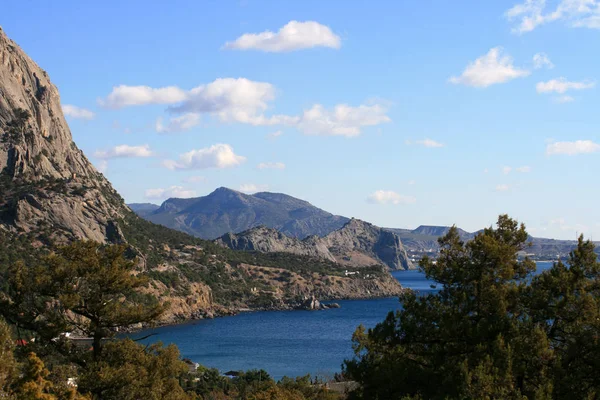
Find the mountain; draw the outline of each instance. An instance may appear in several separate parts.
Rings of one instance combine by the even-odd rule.
[[[96,170],[73,141],[61,108],[59,93],[45,72],[30,59],[0,28],[0,283],[11,265],[19,259],[34,267],[38,257],[51,251],[57,246],[76,240],[91,240],[101,243],[116,243],[127,246],[127,256],[136,259],[138,272],[147,276],[150,281],[144,292],[156,295],[162,301],[168,302],[170,307],[162,322],[167,323],[213,315],[234,313],[242,309],[293,309],[306,298],[333,299],[386,296],[394,296],[403,291],[398,282],[383,268],[370,268],[369,279],[345,276],[343,267],[331,261],[307,256],[276,253],[252,253],[229,250],[213,243],[142,219],[129,208],[107,179]],[[318,226],[322,218],[333,224],[338,218],[286,195],[258,194],[249,198],[265,207],[255,207],[257,218],[273,204],[285,204],[289,210],[282,214],[298,216],[299,226]],[[189,206],[197,212],[208,203],[195,204],[193,200],[166,201],[159,209],[166,213]],[[230,190],[221,190],[220,194],[242,207],[246,197]]]
[[[156,210],[142,216],[150,221],[206,239],[215,239],[229,232],[238,233],[257,226],[264,226],[276,229],[289,237],[302,238],[312,235],[324,236],[333,231],[342,227],[349,219],[331,214],[316,207],[305,201],[284,194],[263,192],[250,195],[222,187],[206,196],[187,199],[168,199]]]
[[[404,270],[414,268],[398,235],[369,223],[353,218],[340,229],[333,232],[322,238],[323,242],[339,262],[347,263],[351,265],[368,265],[368,263],[382,263],[394,270]]]
[[[289,237],[272,228],[262,227],[256,227],[238,234],[228,233],[215,241],[219,244],[236,250],[266,252],[280,252],[311,256],[332,261],[348,267],[363,267],[382,264],[394,270],[414,268],[399,238],[396,234],[357,219],[351,219],[341,228],[321,237],[314,235],[301,240]]]
[[[143,217],[155,211],[160,208],[160,206],[152,203],[131,203],[126,205],[137,214],[141,217]]]

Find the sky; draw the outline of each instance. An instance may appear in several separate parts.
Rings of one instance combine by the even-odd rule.
[[[600,97],[597,82],[600,77],[600,0],[394,1],[257,1],[108,1],[99,2],[26,0],[3,5],[0,26],[48,73],[61,92],[61,102],[75,141],[96,167],[103,172],[127,202],[163,202],[166,198],[203,196],[222,186],[250,193],[261,191],[281,192],[301,198],[332,213],[366,220],[383,227],[414,228],[420,225],[456,225],[471,232],[491,224],[504,212],[524,223],[533,236],[574,239],[578,233],[600,239],[599,174],[600,168]]]

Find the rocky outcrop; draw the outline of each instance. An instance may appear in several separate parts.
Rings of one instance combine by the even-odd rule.
[[[58,90],[50,81],[46,72],[37,66],[0,28],[0,182],[2,189],[0,196],[0,222],[10,229],[26,232],[41,231],[57,240],[88,239],[104,242],[107,236],[107,227],[126,212],[127,208],[107,180],[92,165],[74,143],[68,126],[62,112]]]
[[[257,251],[266,253],[271,252],[282,252],[308,256],[336,262],[335,257],[330,253],[326,246],[322,242],[309,240],[302,241],[292,237],[289,237],[274,229],[261,226],[238,234],[228,233],[216,240],[216,243],[235,250],[248,251]]]
[[[324,237],[311,236],[301,240],[289,237],[274,229],[263,227],[254,228],[239,234],[228,233],[217,239],[216,243],[235,250],[267,252],[283,252],[319,258],[354,267],[360,267],[383,264],[393,270],[414,268],[399,237],[394,233],[357,219],[352,219],[340,229],[330,233]]]
[[[185,199],[168,199],[155,211],[148,213],[143,212],[138,214],[150,221],[206,239],[215,239],[229,232],[238,233],[259,226],[264,226],[276,229],[291,237],[302,238],[312,235],[324,236],[330,232],[343,226],[348,219],[344,217],[333,215],[316,207],[305,201],[284,194],[263,192],[250,195],[222,187],[204,197]]]
[[[337,303],[330,303],[326,304],[321,302],[314,296],[306,296],[296,307],[296,309],[303,310],[313,311],[320,310],[324,310],[334,308],[340,308],[340,305]]]
[[[399,237],[393,233],[369,223],[353,218],[339,230],[333,232],[321,239],[338,261],[347,264],[359,266],[370,265],[378,263],[382,263],[391,269],[396,270],[405,270],[414,268]]]

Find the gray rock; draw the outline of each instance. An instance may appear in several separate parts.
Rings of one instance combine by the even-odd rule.
[[[50,81],[46,72],[37,66],[0,28],[0,176],[2,188],[0,192],[0,223],[10,230],[26,232],[44,231],[53,238],[61,241],[73,239],[89,239],[105,243],[110,222],[119,218],[128,210],[120,197],[101,173],[96,170],[74,143],[68,126],[62,112],[58,90]]]
[[[304,241],[291,237],[289,237],[274,229],[261,226],[238,234],[228,233],[216,240],[216,243],[235,250],[267,252],[283,252],[314,257],[324,259],[335,262],[336,260],[324,244],[320,242]]]
[[[383,264],[394,270],[414,268],[398,236],[394,233],[357,219],[352,219],[341,228],[328,234],[324,238],[314,235],[301,240],[289,237],[275,229],[263,227],[254,228],[238,234],[229,233],[216,240],[218,244],[235,250],[269,252],[283,252],[319,258],[351,266],[361,267],[377,264]]]
[[[340,229],[333,232],[321,239],[324,244],[337,259],[351,265],[368,265],[372,259],[371,264],[377,263],[381,263],[394,270],[405,270],[414,268],[399,237],[392,232],[386,230],[364,221],[353,218]]]

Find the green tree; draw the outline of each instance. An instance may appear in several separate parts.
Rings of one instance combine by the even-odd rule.
[[[506,216],[499,216],[496,229],[488,228],[466,244],[461,241],[456,228],[452,228],[447,235],[439,240],[441,251],[436,263],[426,257],[420,264],[427,277],[443,285],[438,293],[422,296],[409,292],[401,296],[404,309],[389,314],[385,321],[368,331],[359,326],[353,337],[356,358],[345,361],[345,372],[362,384],[353,397],[368,399],[412,398],[443,399],[449,398],[496,399],[546,398],[551,387],[549,380],[541,379],[547,371],[544,361],[548,351],[544,333],[527,320],[527,313],[521,301],[522,294],[527,286],[527,278],[535,269],[535,264],[529,260],[519,260],[516,253],[526,245],[527,235],[524,226]]]
[[[135,274],[136,261],[125,257],[126,247],[119,245],[106,246],[93,242],[75,242],[43,257],[37,265],[27,266],[22,263],[17,263],[8,270],[8,293],[0,301],[0,311],[10,322],[34,331],[43,339],[49,342],[64,332],[78,331],[93,339],[93,355],[96,360],[101,353],[103,340],[114,336],[117,328],[141,322],[149,322],[154,320],[166,309],[155,298],[142,295],[136,291],[147,284],[147,280],[144,276]]]
[[[553,394],[555,398],[569,398],[578,399],[597,398],[600,394],[600,265],[592,242],[583,240],[581,235],[576,249],[571,252],[567,266],[561,262],[556,263],[552,269],[534,278],[526,294],[525,302],[531,314],[531,322],[544,333],[548,343],[548,348],[554,350],[547,356],[547,363],[552,366],[553,382]]]

